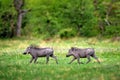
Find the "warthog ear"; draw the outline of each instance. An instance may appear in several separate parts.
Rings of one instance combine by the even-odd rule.
[[[29,48],[33,47],[33,45],[30,45]]]
[[[71,47],[72,52],[74,49],[74,47]]]
[[[28,50],[32,48],[31,47],[27,47]]]

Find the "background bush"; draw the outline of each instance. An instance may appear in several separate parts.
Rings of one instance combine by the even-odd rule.
[[[104,36],[109,36],[111,37],[117,35],[119,36],[120,32],[120,29],[117,27],[120,27],[120,22],[119,24],[120,14],[119,16],[120,9],[119,11],[120,1],[118,0],[117,0],[113,2],[110,0],[100,0],[96,2],[95,1],[97,0],[86,0],[88,1],[82,0],[58,0],[34,0],[28,0],[30,1],[25,0],[25,3],[24,8],[27,9],[31,9],[31,12],[29,12],[24,16],[22,26],[22,35],[25,36],[31,36],[45,38],[50,38],[58,36],[62,38],[62,37],[66,37],[67,38],[73,36],[84,36],[89,37],[101,35]],[[1,10],[0,17],[0,37],[14,37],[14,32],[16,24],[16,12],[13,5],[13,0],[1,0],[0,3],[0,12]],[[3,14],[7,19],[8,20],[3,21]],[[14,28],[13,30],[12,25],[12,23]],[[12,16],[10,19],[9,16]],[[106,14],[109,13],[109,15]]]

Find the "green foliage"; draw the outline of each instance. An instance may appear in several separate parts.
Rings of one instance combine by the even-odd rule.
[[[37,25],[34,32],[39,33],[37,34],[47,35],[51,37],[56,35],[56,34],[60,36],[61,38],[64,37],[68,38],[68,37],[81,35],[80,32],[81,34],[80,30],[84,30],[81,32],[85,32],[87,31],[83,31],[86,29],[82,29],[80,28],[84,26],[85,28],[92,27],[90,28],[94,29],[94,24],[90,25],[91,21],[94,19],[94,13],[93,15],[94,8],[91,1],[78,1],[80,0],[72,1],[67,0],[63,1],[55,1],[57,0],[47,1],[48,0],[44,1],[38,1],[38,3],[35,2],[35,4],[41,6],[36,8],[38,8],[37,10],[35,9],[34,13],[36,14],[37,18],[35,18],[31,19],[31,20],[29,24],[33,23],[34,21],[34,23],[38,25],[38,27]],[[72,33],[68,31],[71,29],[73,30]],[[39,2],[40,4],[40,5],[38,4]],[[93,23],[94,23],[96,22],[91,22]],[[90,32],[87,33],[90,34]],[[32,20],[33,22],[31,22]],[[85,36],[87,36],[86,34]],[[31,1],[32,3],[32,0]],[[49,2],[49,5],[48,3]],[[39,11],[40,10],[42,11]],[[69,26],[71,27],[68,27]],[[69,30],[66,30],[67,29]]]
[[[13,20],[13,16],[11,12],[5,11],[7,12],[4,12],[1,16],[0,23],[1,21],[0,26],[0,38],[5,38],[14,36],[13,35],[12,29],[13,27],[12,26],[14,25],[12,21]]]
[[[14,36],[14,29],[13,31],[14,28],[15,23],[14,25],[15,22],[15,16],[16,18],[15,14],[14,9],[12,6],[12,1],[7,0],[4,0],[0,1],[0,7],[1,5],[0,10],[0,38],[9,38]]]
[[[39,0],[33,1],[35,0],[28,0],[30,1],[25,0],[24,10],[25,9],[31,9],[31,11],[24,16],[22,26],[22,35],[25,36],[29,35],[32,36],[44,38],[50,38],[58,36],[60,36],[60,37],[64,35],[64,39],[65,37],[67,38],[72,36],[69,35],[76,36],[84,36],[88,37],[101,35],[104,36],[103,34],[105,34],[111,37],[115,35],[109,34],[110,31],[107,30],[107,26],[115,26],[116,29],[108,29],[115,34],[113,30],[117,30],[118,34],[120,33],[120,30],[116,28],[116,26],[120,27],[120,25],[119,21],[120,17],[119,12],[120,12],[119,8],[120,4],[119,0],[116,0],[112,2],[112,0],[98,0],[95,6],[95,2],[93,2],[93,0],[70,0]],[[1,31],[0,36],[1,38],[2,34],[7,34],[4,31],[4,26],[6,26],[7,32],[10,32],[6,35],[13,34],[13,33],[11,30],[11,20],[14,24],[14,28],[15,28],[16,20],[16,13],[13,4],[13,0],[2,0],[0,3],[1,9],[0,7],[1,14],[0,12],[0,18],[1,24],[0,22],[1,28],[0,27]],[[12,15],[13,18],[11,18],[7,21],[4,24],[1,16],[5,14],[5,13],[9,13],[8,14],[4,16]],[[103,30],[101,30],[101,25],[102,27]],[[10,37],[8,36],[2,36],[5,37]],[[68,30],[72,29],[71,30],[71,31]]]
[[[120,36],[120,31],[119,33],[120,27],[118,26],[106,26],[106,28],[105,35],[110,37],[113,36]]]
[[[83,36],[91,37],[96,36],[99,34],[98,29],[97,31],[96,27],[88,26],[90,27],[84,27],[80,30],[81,32],[79,33]]]
[[[58,33],[60,36],[60,38],[69,38],[77,36],[76,35],[76,34],[75,30],[69,28],[67,29],[63,29]]]

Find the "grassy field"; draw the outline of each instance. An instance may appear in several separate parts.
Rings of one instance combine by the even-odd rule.
[[[119,80],[120,78],[120,42],[111,42],[111,40],[109,39],[99,40],[95,38],[89,38],[91,39],[83,38],[75,38],[66,40],[56,39],[51,40],[47,41],[44,41],[40,39],[32,38],[30,39],[14,39],[0,40],[0,80]],[[86,48],[90,47],[95,48],[96,52],[96,54],[100,60],[102,64],[98,64],[95,60],[91,58],[92,59],[90,63],[88,64],[81,64],[79,65],[75,60],[72,64],[68,64],[68,62],[73,58],[71,57],[67,58],[65,57],[67,53],[69,48],[73,46],[81,48]],[[40,58],[38,59],[36,64],[32,63],[31,65],[29,62],[29,61],[31,57],[30,55],[24,55],[22,54],[26,47],[30,45],[31,44],[35,44],[40,46],[41,47],[50,47],[54,48],[55,52],[54,52],[58,59],[59,64],[56,64],[54,59],[50,58],[49,64],[46,64],[46,58]],[[82,60],[80,61],[85,63],[88,60],[86,59],[80,59]]]

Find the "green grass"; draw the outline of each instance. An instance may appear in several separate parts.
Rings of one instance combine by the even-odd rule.
[[[32,39],[25,39],[21,40],[17,39],[4,40],[0,40],[0,80],[119,80],[120,78],[120,50],[119,48],[120,42],[112,42],[109,40],[98,40],[95,38],[89,38],[91,39],[83,38],[75,38],[67,40],[59,40],[61,39],[47,41],[43,41],[39,39],[34,39],[30,38]],[[73,57],[66,58],[65,56],[67,53],[67,49],[68,49],[72,46],[81,47],[83,48],[87,47],[91,47],[95,48],[96,52],[96,54],[99,58],[101,62],[101,64],[98,64],[95,60],[91,58],[93,60],[88,64],[81,64],[79,65],[75,60],[72,64],[68,64],[68,63],[72,58]],[[22,55],[22,53],[26,47],[30,45],[31,44],[36,44],[42,47],[53,47],[55,51],[55,55],[57,56],[59,64],[56,64],[54,59],[50,58],[49,64],[46,64],[46,58],[40,58],[38,59],[36,64],[32,63],[31,65],[29,62],[29,61],[31,57],[30,55]],[[88,60],[86,59],[81,59],[81,61],[85,63]]]

